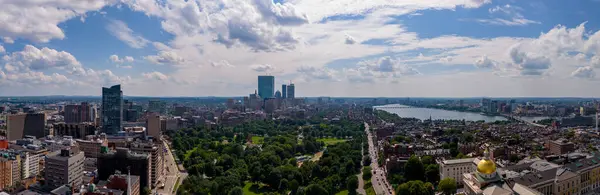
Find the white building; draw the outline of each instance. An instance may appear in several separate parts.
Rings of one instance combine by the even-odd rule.
[[[480,159],[476,158],[465,158],[463,159],[445,160],[438,162],[440,166],[440,179],[453,178],[456,182],[458,186],[462,186],[462,178],[464,173],[470,173],[476,171],[477,165]]]

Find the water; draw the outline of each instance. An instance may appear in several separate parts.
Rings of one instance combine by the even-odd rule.
[[[504,117],[500,116],[488,116],[477,113],[465,112],[461,112],[445,110],[426,108],[421,108],[411,107],[403,105],[395,104],[382,106],[385,107],[403,107],[401,108],[378,108],[376,105],[375,109],[382,110],[392,113],[394,113],[401,117],[406,118],[415,118],[423,120],[426,120],[430,118],[435,119],[465,120],[470,121],[477,121],[482,120],[487,122],[491,122],[503,120],[508,120]]]

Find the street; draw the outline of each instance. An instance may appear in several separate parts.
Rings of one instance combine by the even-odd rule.
[[[187,175],[187,173],[184,173],[180,172],[176,163],[174,157],[168,144],[167,143],[167,139],[163,141],[164,146],[166,149],[164,165],[165,169],[165,174],[166,172],[164,181],[165,185],[163,189],[158,188],[156,192],[161,195],[166,195],[177,194],[173,191],[176,184],[175,182],[179,182],[181,184]]]
[[[378,159],[377,150],[375,146],[373,140],[373,136],[369,130],[369,126],[365,121],[365,132],[367,133],[369,148],[369,154],[371,158],[371,165],[373,172],[373,176],[371,180],[376,194],[380,195],[384,194],[387,195],[391,195],[395,194],[394,190],[388,182],[383,168],[379,167],[377,160]]]

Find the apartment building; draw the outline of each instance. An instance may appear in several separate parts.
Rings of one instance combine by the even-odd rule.
[[[59,152],[51,153],[53,154],[48,155],[46,165],[46,171],[45,177],[47,185],[56,188],[68,184],[78,186],[83,183],[83,172],[84,156],[83,152],[76,150],[63,149]]]

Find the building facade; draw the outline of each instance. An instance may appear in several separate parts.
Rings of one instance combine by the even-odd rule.
[[[133,152],[139,153],[146,154],[150,156],[150,177],[151,187],[155,187],[162,178],[164,173],[163,174],[164,168],[164,152],[163,145],[159,143],[156,144],[151,142],[142,142],[139,141],[131,143],[129,150]]]
[[[53,153],[47,156],[46,165],[45,176],[46,184],[51,187],[56,188],[67,184],[76,186],[80,186],[83,182],[84,160],[84,153],[80,151],[74,150],[65,149],[58,152]]]
[[[282,92],[282,97],[283,99],[287,98],[287,86],[288,85],[284,84],[282,86],[281,94]]]
[[[262,98],[270,98],[274,96],[275,80],[274,76],[268,76],[264,75],[266,76],[258,76],[258,95]]]
[[[140,176],[140,188],[143,189],[146,187],[150,188],[151,180],[151,159],[150,155],[146,154],[137,153],[131,152],[126,148],[116,148],[116,151],[108,151],[108,149],[104,149],[101,153],[98,158],[98,176],[100,180],[106,180],[116,171],[123,173],[130,171],[131,174]]]
[[[548,141],[549,150],[551,154],[558,155],[565,154],[571,152],[575,150],[575,144],[571,142],[566,139],[557,139],[559,140],[554,140]]]
[[[285,98],[291,99],[295,99],[295,85],[293,84],[291,84],[287,86],[287,97]]]
[[[37,138],[45,137],[46,115],[43,113],[24,113],[22,114],[9,115],[7,118],[7,139],[10,141],[20,139],[27,135],[34,136]]]
[[[12,186],[13,183],[12,178],[12,160],[8,159],[9,158],[0,157],[0,191],[9,187]]]
[[[159,115],[153,113],[148,116],[146,120],[146,127],[147,135],[151,136],[157,139],[160,139],[161,133],[161,120]]]
[[[102,87],[102,120],[103,132],[110,135],[116,134],[120,131],[122,131],[123,111],[123,93],[120,85],[115,85],[109,88]]]
[[[464,159],[444,160],[439,162],[440,178],[441,180],[447,178],[453,178],[456,182],[458,186],[462,186],[462,180],[463,174],[472,172],[476,171],[477,163],[479,160],[475,158],[466,158]]]
[[[77,105],[66,105],[64,108],[64,119],[65,123],[69,124],[73,123],[92,122],[93,122],[94,118],[92,118],[92,107],[86,102],[82,102],[81,104]]]
[[[96,134],[97,128],[97,126],[93,123],[89,122],[86,122],[82,123],[58,123],[52,124],[52,127],[54,132],[54,136],[71,136],[74,138],[78,139],[82,139],[84,138],[88,135],[92,135]]]

